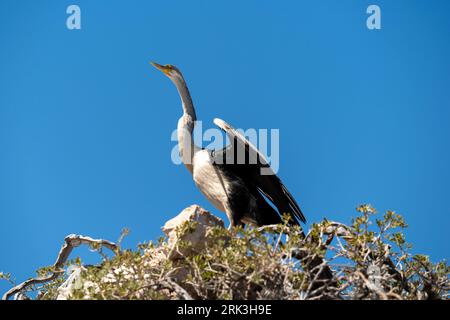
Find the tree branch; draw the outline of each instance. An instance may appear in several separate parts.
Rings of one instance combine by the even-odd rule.
[[[107,240],[99,239],[93,239],[93,238],[80,235],[71,234],[65,237],[65,241],[63,245],[60,250],[56,260],[52,267],[52,271],[48,276],[42,277],[32,278],[27,280],[12,288],[3,295],[2,300],[8,300],[12,296],[22,292],[24,290],[33,285],[38,284],[45,283],[54,280],[65,272],[63,268],[73,249],[83,244],[94,245],[101,247],[105,247],[116,253],[119,247],[114,243]]]

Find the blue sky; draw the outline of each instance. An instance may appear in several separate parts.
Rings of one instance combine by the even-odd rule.
[[[181,114],[179,98],[171,82],[149,65],[149,60],[176,65],[183,71],[204,127],[213,126],[212,118],[219,117],[240,128],[276,128],[280,130],[280,176],[298,201],[310,223],[326,218],[347,223],[356,214],[354,208],[361,203],[371,203],[381,212],[391,209],[403,214],[410,226],[407,235],[416,252],[430,254],[434,260],[448,258],[450,154],[450,33],[450,1],[349,1],[225,1],[6,1],[0,3],[0,271],[11,272],[19,282],[31,276],[38,267],[52,264],[66,235],[72,233],[116,240],[124,226],[132,231],[124,241],[124,247],[135,247],[137,243],[158,238],[163,223],[194,202],[217,213],[196,188],[184,167],[172,164],[170,154],[174,144],[169,138]],[[370,3],[380,5],[382,12],[382,30],[370,31],[366,28],[366,9]],[[82,30],[66,29],[66,9],[71,3],[81,6]],[[89,261],[94,254],[81,247],[74,252]],[[9,285],[0,281],[0,290],[4,292]]]

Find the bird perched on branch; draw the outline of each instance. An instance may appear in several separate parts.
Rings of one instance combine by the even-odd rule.
[[[230,222],[230,227],[250,223],[260,226],[264,225],[275,224],[282,222],[281,215],[286,214],[290,217],[290,222],[298,225],[306,220],[296,201],[278,177],[273,172],[264,156],[242,135],[224,121],[216,118],[213,122],[228,135],[231,144],[219,150],[210,150],[201,148],[195,145],[193,135],[194,126],[197,119],[192,99],[183,76],[179,69],[172,65],[162,65],[152,62],[154,66],[165,74],[175,85],[181,98],[183,114],[178,123],[178,143],[180,155],[184,164],[191,174],[196,185],[211,203],[219,210],[225,212]],[[239,155],[244,155],[245,161],[239,161]]]

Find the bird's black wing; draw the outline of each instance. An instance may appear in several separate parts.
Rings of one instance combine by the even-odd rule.
[[[265,157],[245,137],[224,121],[216,118],[214,122],[219,128],[226,132],[231,142],[231,145],[215,153],[214,160],[226,166],[226,168],[249,183],[253,184],[266,198],[270,200],[277,209],[280,214],[289,214],[293,219],[294,223],[299,224],[299,221],[307,222],[299,206],[293,197],[278,177],[274,173]],[[244,153],[245,161],[241,158]]]

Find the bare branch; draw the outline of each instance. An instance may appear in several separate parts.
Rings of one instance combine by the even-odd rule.
[[[79,235],[72,234],[65,237],[65,241],[63,245],[60,250],[56,260],[52,267],[51,274],[45,277],[33,278],[27,280],[12,288],[3,295],[2,300],[7,300],[14,295],[22,293],[22,291],[33,285],[45,283],[49,282],[54,280],[64,273],[63,267],[71,253],[73,249],[83,244],[94,245],[94,246],[105,247],[116,253],[118,249],[117,245],[107,240],[99,239],[94,239],[90,237]]]
[[[167,277],[159,283],[166,286],[173,290],[176,294],[185,300],[194,300],[192,296],[183,288],[169,277]]]

